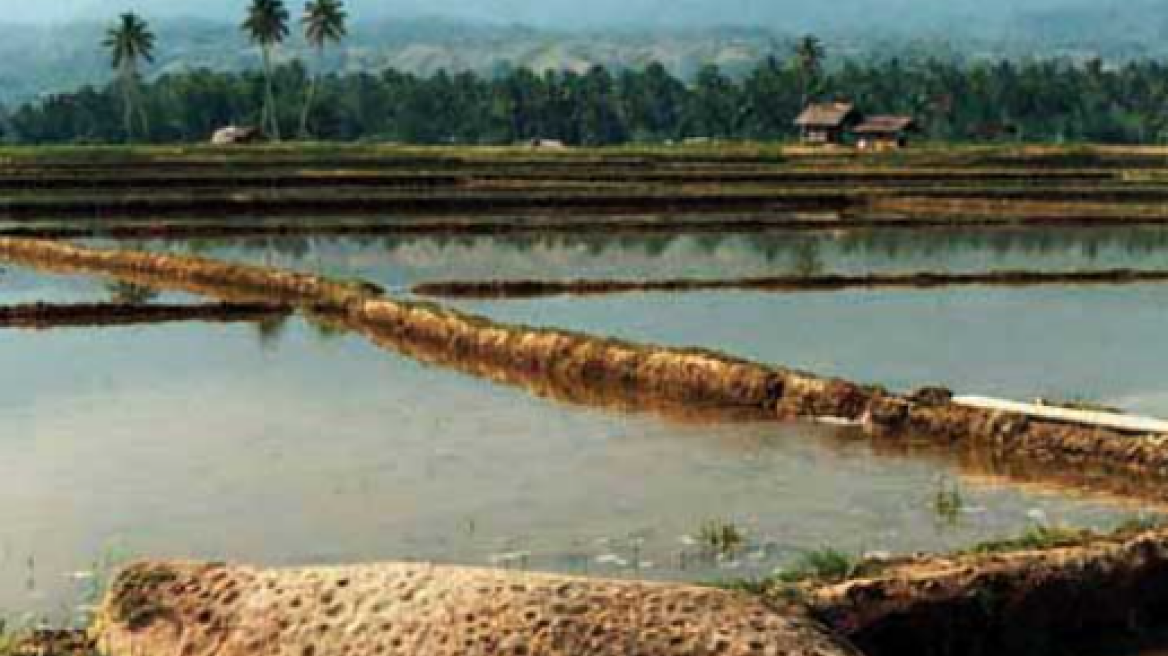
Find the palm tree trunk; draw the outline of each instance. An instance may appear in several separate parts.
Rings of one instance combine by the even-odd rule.
[[[144,139],[149,140],[150,129],[150,125],[138,74],[135,71],[131,78],[131,90],[134,100],[133,105],[136,107],[142,130],[142,135]]]
[[[811,102],[811,92],[814,74],[810,66],[804,64],[802,67],[800,77],[801,84],[802,102],[803,107],[806,108]]]
[[[309,136],[309,122],[310,116],[324,64],[324,47],[322,46],[317,49],[317,67],[312,76],[307,93],[305,104],[302,113],[300,127],[300,139],[307,139]]]
[[[122,79],[121,81],[123,101],[123,124],[125,135],[126,143],[132,143],[133,139],[133,99],[130,85],[131,81],[129,74],[129,70],[123,67],[121,74]]]
[[[150,124],[144,101],[142,103],[142,97],[139,88],[138,93],[139,97],[136,105],[138,109],[139,118],[141,123],[143,138],[149,141],[150,135]]]
[[[271,53],[269,45],[262,48],[263,65],[265,77],[265,116],[268,123],[267,128],[271,136],[274,141],[280,141],[279,122],[276,115],[275,100],[273,85],[273,73],[271,63]]]

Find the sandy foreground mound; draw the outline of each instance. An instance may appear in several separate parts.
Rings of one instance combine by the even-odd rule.
[[[808,619],[780,614],[753,598],[731,592],[690,586],[594,580],[513,572],[411,564],[271,570],[198,563],[148,562],[130,566],[119,575],[105,601],[95,631],[102,650],[112,656],[172,655],[191,656],[260,656],[265,654],[303,656],[473,656],[478,655],[549,656],[856,656],[851,646]]]

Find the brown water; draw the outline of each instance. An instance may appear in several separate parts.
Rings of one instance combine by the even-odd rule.
[[[878,456],[867,443],[826,427],[771,423],[696,424],[568,406],[401,358],[353,336],[337,336],[293,319],[281,327],[179,325],[98,330],[0,333],[0,611],[62,615],[82,601],[84,588],[100,583],[106,564],[133,555],[227,559],[272,564],[417,559],[616,576],[701,580],[763,575],[792,562],[802,551],[829,545],[851,552],[947,549],[1017,533],[1038,520],[1108,529],[1140,509],[1011,486],[983,477],[967,477],[946,461]],[[746,534],[748,546],[732,556],[715,558],[696,541],[702,525],[712,520],[732,522]],[[960,488],[964,506],[955,517],[936,512],[935,496],[946,480]]]

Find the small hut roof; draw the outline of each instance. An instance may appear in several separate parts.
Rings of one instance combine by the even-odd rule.
[[[912,117],[902,116],[870,116],[852,130],[856,134],[880,135],[885,134],[897,134],[916,129],[916,121]]]
[[[855,106],[850,103],[834,102],[836,103],[817,103],[809,105],[799,116],[795,121],[796,125],[803,127],[837,128],[842,127],[849,121],[857,117]]]

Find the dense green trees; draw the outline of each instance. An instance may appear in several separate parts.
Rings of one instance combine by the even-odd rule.
[[[795,135],[791,122],[801,107],[805,76],[798,61],[767,58],[745,77],[733,78],[711,65],[687,83],[672,77],[657,63],[638,70],[535,73],[517,68],[489,78],[463,73],[439,73],[426,78],[397,71],[321,76],[310,119],[313,135],[321,139],[398,141],[412,143],[513,143],[537,138],[560,139],[572,144],[676,141],[688,138],[779,139]],[[1064,61],[990,62],[963,65],[938,60],[846,62],[822,71],[814,93],[821,98],[852,99],[868,113],[910,113],[918,117],[929,138],[952,140],[994,138],[1057,142],[1097,141],[1118,143],[1163,142],[1168,133],[1168,65],[1150,60],[1112,68],[1096,62],[1077,64]],[[141,110],[149,120],[149,131],[140,138],[154,142],[203,141],[215,127],[230,124],[275,125],[271,133],[296,131],[311,76],[302,64],[294,62],[272,68],[271,75],[201,71],[165,74],[141,86]],[[119,84],[51,96],[11,113],[7,140],[27,143],[120,141],[124,133]],[[265,114],[269,78],[272,97],[286,100]]]
[[[109,29],[103,44],[110,53],[111,65],[116,72],[122,94],[123,120],[126,142],[132,141],[134,117],[136,110],[141,119],[144,133],[149,130],[146,116],[137,102],[140,92],[139,85],[140,81],[139,66],[141,61],[152,62],[156,38],[146,22],[131,11],[121,15],[117,24]]]

